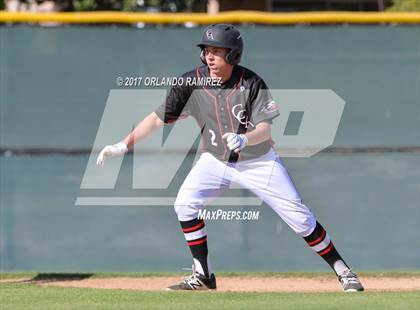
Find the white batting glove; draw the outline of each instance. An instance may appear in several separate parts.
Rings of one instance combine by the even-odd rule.
[[[226,139],[227,145],[230,150],[232,150],[237,153],[243,149],[248,143],[248,139],[245,135],[241,134],[238,134],[230,132],[229,133],[225,133],[221,138]]]
[[[106,158],[108,157],[112,157],[124,155],[128,150],[127,146],[124,142],[120,142],[114,145],[109,145],[103,148],[98,157],[96,163],[98,165],[103,166]]]

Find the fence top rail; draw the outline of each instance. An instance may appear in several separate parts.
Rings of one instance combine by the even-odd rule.
[[[210,15],[205,13],[156,13],[111,11],[77,12],[41,13],[0,11],[0,23],[55,22],[59,23],[80,24],[135,24],[139,23],[154,24],[180,24],[191,23],[201,25],[216,23],[240,23],[281,25],[284,24],[380,24],[384,23],[399,24],[420,24],[420,12],[310,12],[288,13],[249,11],[234,11],[222,12],[214,15]]]

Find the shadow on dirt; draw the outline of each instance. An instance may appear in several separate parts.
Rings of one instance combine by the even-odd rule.
[[[95,274],[91,273],[40,273],[31,279],[26,280],[25,282],[38,283],[44,283],[62,281],[73,281],[87,279],[93,276]]]

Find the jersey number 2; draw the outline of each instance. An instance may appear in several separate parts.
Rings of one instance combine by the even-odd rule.
[[[216,136],[214,131],[210,129],[209,130],[209,131],[211,135],[211,144],[214,146],[218,146],[217,142],[215,142]]]

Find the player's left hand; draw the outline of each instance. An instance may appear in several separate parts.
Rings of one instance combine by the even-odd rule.
[[[240,152],[248,143],[248,139],[245,135],[241,134],[231,133],[233,132],[228,132],[223,135],[222,138],[226,140],[228,148],[236,153]]]

